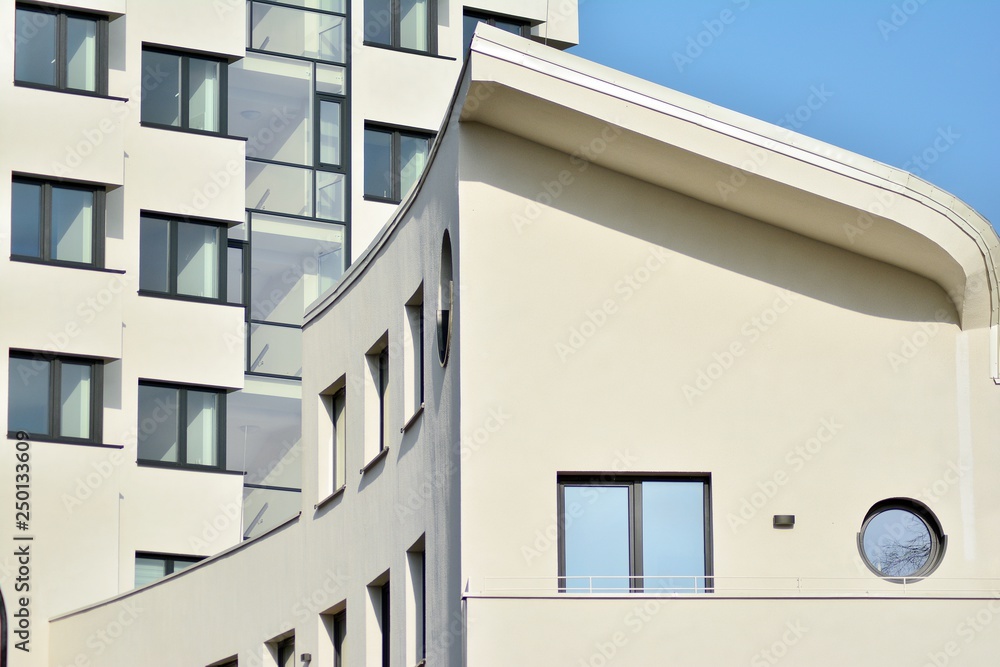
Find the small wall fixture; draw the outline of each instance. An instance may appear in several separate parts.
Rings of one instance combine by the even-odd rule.
[[[306,664],[311,663],[312,659],[312,657],[310,653],[302,653],[300,656],[300,662]]]
[[[779,528],[790,529],[794,527],[795,521],[795,515],[773,515],[773,528]]]

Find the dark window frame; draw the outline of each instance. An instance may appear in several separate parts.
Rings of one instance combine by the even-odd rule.
[[[229,472],[226,467],[226,422],[227,410],[226,391],[220,388],[140,379],[138,385],[177,390],[177,446],[178,450],[176,462],[141,458],[141,444],[137,444],[136,451],[137,464],[141,466],[216,472]],[[216,463],[212,465],[194,464],[187,462],[187,434],[185,426],[187,419],[187,405],[186,394],[188,390],[216,394],[217,400],[218,416],[216,426]],[[139,422],[139,432],[141,436],[141,422],[142,414],[137,410]]]
[[[345,660],[345,651],[344,651],[347,633],[347,613],[346,609],[334,615],[332,620],[333,626],[333,639],[334,667],[343,667]]]
[[[102,442],[103,432],[103,362],[99,359],[66,355],[57,355],[35,351],[10,349],[9,359],[15,358],[32,361],[43,361],[49,363],[49,374],[48,383],[49,407],[47,419],[49,433],[37,433],[25,431],[31,440],[75,444],[97,444]],[[63,363],[69,363],[90,366],[92,387],[90,399],[90,437],[84,438],[68,437],[58,435],[61,424],[60,403],[61,379],[61,367]],[[8,437],[16,437],[22,430],[8,430]],[[11,421],[9,397],[8,399],[8,425]]]
[[[389,430],[387,426],[387,420],[388,416],[387,407],[387,400],[390,381],[389,347],[387,343],[384,348],[378,352],[377,359],[378,376],[377,391],[377,397],[379,405],[379,444],[378,451],[379,453],[388,448],[387,437]]]
[[[109,47],[108,28],[109,19],[107,15],[81,10],[17,2],[14,9],[53,15],[57,20],[56,35],[56,84],[52,85],[16,79],[16,64],[14,83],[17,86],[100,97],[106,97],[108,93]],[[95,91],[69,87],[67,83],[67,24],[69,17],[97,21]],[[16,18],[15,20],[15,61],[16,57]]]
[[[463,32],[464,34],[464,22],[466,18],[474,19],[479,22],[495,27],[498,21],[513,25],[517,25],[520,29],[519,36],[527,38],[531,37],[531,22],[525,19],[506,15],[474,10],[465,10],[463,13]],[[471,45],[471,35],[467,35],[463,34],[463,51],[467,51]]]
[[[164,576],[153,581],[159,581],[168,576],[178,571],[175,569],[178,562],[189,563],[193,565],[208,558],[204,556],[196,556],[173,554],[169,554],[157,552],[149,552],[135,551],[135,559],[144,558],[152,560],[160,560],[164,562]]]
[[[381,634],[381,667],[391,667],[390,655],[391,651],[391,596],[390,581],[387,579],[379,588],[380,601],[379,626]]]
[[[227,282],[228,278],[227,267],[229,242],[226,224],[209,220],[196,219],[152,213],[140,212],[140,236],[139,295],[216,304],[229,304],[228,299]],[[178,268],[178,227],[183,224],[215,227],[218,231],[217,242],[217,260],[218,272],[217,279],[218,293],[216,297],[204,297],[177,292]],[[167,255],[168,287],[166,292],[142,287],[141,223],[144,218],[160,220],[168,223],[168,242]]]
[[[438,0],[427,0],[427,49],[424,50],[401,46],[401,23],[400,0],[390,0],[390,44],[369,40],[366,28],[367,12],[363,11],[362,16],[364,23],[362,27],[363,45],[366,46],[387,49],[418,55],[438,56]]]
[[[316,138],[314,149],[314,165],[316,169],[341,173],[347,173],[347,153],[346,149],[347,121],[347,97],[329,93],[314,92],[314,121],[315,125],[314,134]],[[339,129],[340,135],[339,139],[340,145],[340,163],[323,162],[321,158],[321,138],[322,140],[320,110],[323,102],[334,102],[339,104],[340,120]]]
[[[363,182],[364,200],[398,204],[406,193],[401,192],[402,163],[401,158],[401,141],[404,136],[412,138],[428,139],[428,152],[436,137],[436,133],[416,128],[399,126],[387,124],[365,122],[364,127],[364,132],[379,132],[390,135],[390,162],[392,180],[390,186],[390,197],[368,193]],[[366,151],[363,137],[362,151]],[[364,178],[364,171],[361,177]]]
[[[222,57],[199,52],[193,52],[174,49],[144,43],[141,50],[142,54],[148,52],[177,57],[180,61],[179,97],[181,102],[179,125],[173,125],[153,122],[141,119],[142,114],[141,110],[142,100],[140,100],[140,126],[146,127],[213,136],[228,137],[228,60]],[[200,60],[213,61],[219,65],[219,81],[218,130],[206,130],[190,127],[190,62],[192,58]]]
[[[714,593],[713,542],[712,536],[713,530],[711,495],[712,482],[710,474],[689,474],[685,473],[653,474],[568,473],[558,475],[557,482],[558,566],[559,592],[569,592],[566,582],[566,549],[565,486],[629,486],[629,562],[630,579],[629,592],[641,594],[644,590],[642,554],[642,505],[641,486],[643,482],[701,482],[703,486],[703,514],[705,571],[704,580],[704,593]]]
[[[292,664],[295,664],[295,636],[293,635],[275,642],[275,656],[279,667],[283,667],[285,657],[292,657]],[[291,650],[291,655],[289,656],[284,652]]]
[[[12,180],[11,203],[13,208],[13,183],[41,186],[40,252],[39,256],[15,254],[12,248],[11,259],[15,261],[40,262],[46,264],[78,268],[104,268],[105,256],[105,233],[107,208],[105,187],[77,182],[18,176],[14,176]],[[51,240],[52,236],[52,188],[86,191],[93,194],[92,255],[92,262],[79,262],[52,258]],[[13,210],[10,223],[13,225]]]

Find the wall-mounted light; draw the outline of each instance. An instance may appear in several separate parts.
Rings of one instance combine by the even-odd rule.
[[[794,527],[795,523],[795,515],[773,515],[773,527],[775,528],[790,529]]]

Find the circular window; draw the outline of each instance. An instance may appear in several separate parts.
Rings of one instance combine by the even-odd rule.
[[[452,312],[454,305],[454,290],[452,256],[452,250],[449,232],[446,230],[443,235],[440,265],[440,276],[438,298],[437,325],[437,333],[439,360],[443,367],[447,362],[449,353],[452,326]]]
[[[870,509],[862,525],[858,538],[861,554],[867,566],[875,573],[897,583],[907,579],[918,578],[928,575],[937,567],[943,557],[946,543],[940,524],[929,508],[916,500],[897,498],[881,501]]]

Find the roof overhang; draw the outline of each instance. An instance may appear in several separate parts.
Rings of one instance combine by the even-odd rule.
[[[778,127],[569,55],[546,48],[481,25],[474,39],[465,78],[466,94],[459,99],[462,120],[482,123],[705,202],[916,273],[938,283],[954,302],[963,329],[996,326],[998,317],[997,256],[1000,239],[986,220],[958,199],[911,174]]]

